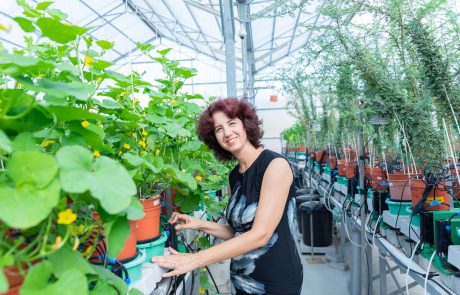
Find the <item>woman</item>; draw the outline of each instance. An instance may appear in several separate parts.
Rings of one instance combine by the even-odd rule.
[[[153,257],[152,261],[173,271],[164,274],[164,278],[185,273],[197,268],[231,258],[231,275],[233,294],[300,294],[303,279],[301,262],[295,243],[292,229],[295,207],[295,192],[292,171],[287,161],[280,155],[269,150],[264,150],[260,142],[263,132],[260,128],[260,122],[253,107],[246,102],[232,98],[216,100],[203,112],[198,123],[199,138],[212,149],[219,160],[229,160],[236,159],[238,163],[229,175],[230,200],[226,210],[227,225],[219,224],[194,218],[184,214],[174,214],[169,221],[173,224],[178,223],[176,230],[189,229],[200,230],[225,241],[211,248],[192,254],[182,254],[171,248],[171,256]]]

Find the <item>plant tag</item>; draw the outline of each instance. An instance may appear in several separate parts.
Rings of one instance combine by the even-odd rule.
[[[153,203],[155,205],[153,206],[158,206],[160,203],[160,199],[156,198],[158,199],[155,199]]]

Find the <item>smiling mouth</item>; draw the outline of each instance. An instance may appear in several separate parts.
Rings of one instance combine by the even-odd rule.
[[[234,138],[232,138],[226,141],[228,143],[232,142],[237,139],[236,138],[235,136]]]

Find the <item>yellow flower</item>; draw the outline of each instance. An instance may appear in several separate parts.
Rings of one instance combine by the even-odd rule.
[[[172,101],[171,99],[171,104],[174,105],[178,104],[177,103],[177,101],[173,99]]]
[[[89,122],[85,120],[86,121],[81,122],[81,125],[85,128],[89,126],[91,124]]]
[[[80,243],[79,239],[77,238],[75,238],[74,243],[72,248],[74,252],[75,251],[77,250]]]
[[[146,137],[148,134],[145,130],[141,130],[143,131],[141,132],[142,136]]]
[[[22,86],[22,83],[18,82],[17,84],[16,82],[16,87],[19,88],[23,87]]]
[[[94,151],[93,154],[94,157],[97,158],[101,156],[100,152],[98,151]]]
[[[65,210],[58,213],[58,218],[57,223],[60,224],[64,224],[68,225],[72,223],[77,219],[77,215],[71,211],[73,210],[69,208]]]
[[[122,146],[127,150],[131,149],[130,145],[127,143],[126,143]]]
[[[202,177],[198,175],[197,177],[196,175],[195,179],[198,181],[202,181],[203,178]]]
[[[146,143],[143,141],[141,140],[137,143],[140,143],[138,144],[144,148],[146,147]]]
[[[92,244],[91,246],[87,247],[83,253],[81,253],[85,256],[88,256],[92,254],[94,248]]]
[[[206,290],[205,288],[201,287],[199,287],[199,292],[200,294],[204,294]]]
[[[123,153],[121,150],[118,152],[118,156],[121,156]]]
[[[51,144],[55,143],[55,141],[53,140],[46,140],[42,143],[42,147],[46,148],[47,147]]]
[[[160,155],[160,151],[158,148],[155,153],[157,157],[158,156]]]
[[[55,242],[51,247],[54,251],[55,250],[59,249],[62,245],[62,240],[61,236],[57,236]]]
[[[210,196],[206,195],[204,196],[204,200],[209,199],[209,197]]]
[[[95,59],[89,56],[85,56],[84,63],[85,66],[90,67],[94,60]]]
[[[139,99],[135,97],[133,99],[133,103],[136,104],[140,103],[139,102]]]
[[[81,224],[77,226],[76,225],[72,225],[72,227],[70,229],[70,233],[75,236],[81,235],[84,232],[85,228],[83,224]]]
[[[36,75],[36,78],[40,79],[44,77],[44,74],[40,74]]]
[[[97,79],[97,83],[101,83],[103,79],[101,78],[103,77],[98,77]]]

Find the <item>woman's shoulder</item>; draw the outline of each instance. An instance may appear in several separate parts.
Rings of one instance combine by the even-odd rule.
[[[276,158],[285,158],[285,157],[278,153],[268,149],[264,149],[263,151],[264,159],[270,161]]]

